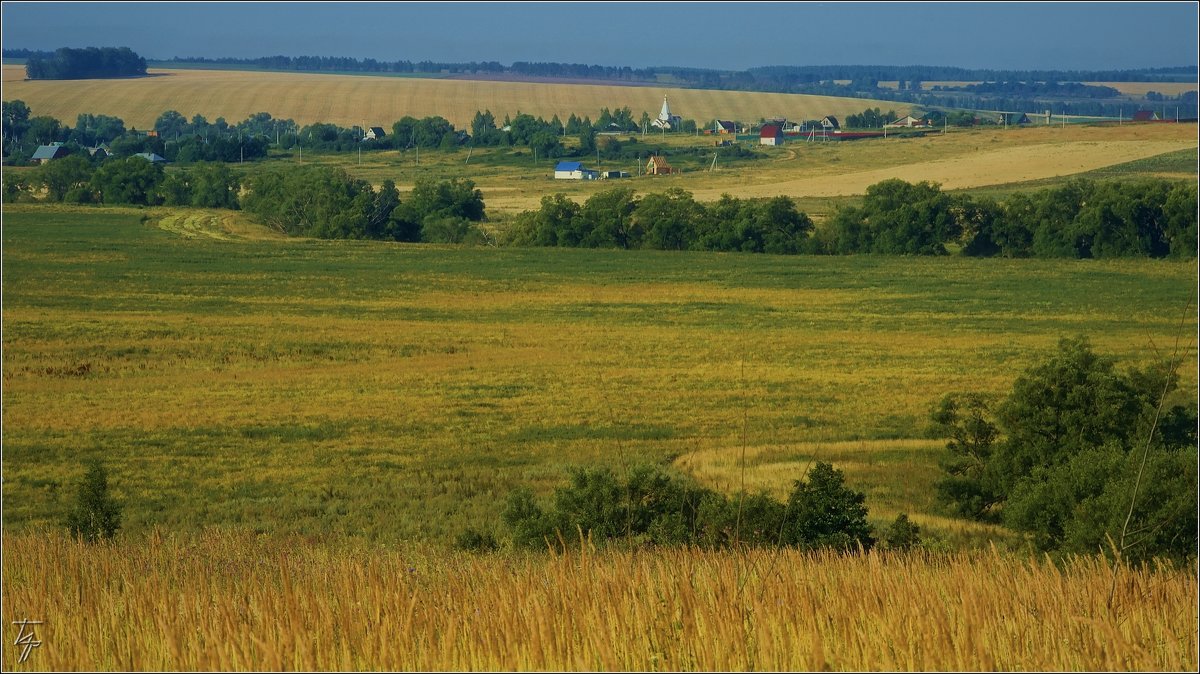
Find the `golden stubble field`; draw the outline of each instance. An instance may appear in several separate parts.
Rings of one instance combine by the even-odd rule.
[[[4,99],[26,101],[35,115],[49,115],[71,125],[79,113],[106,114],[121,117],[129,128],[149,129],[162,112],[174,109],[189,118],[199,113],[211,121],[223,116],[231,125],[257,112],[268,112],[277,118],[290,118],[303,125],[319,122],[352,125],[382,126],[389,131],[393,122],[406,115],[417,117],[440,115],[460,129],[468,129],[475,112],[488,109],[500,120],[519,111],[550,119],[556,114],[564,121],[572,114],[596,118],[601,109],[629,107],[637,119],[643,110],[655,117],[667,95],[673,113],[707,126],[715,118],[752,122],[764,117],[782,116],[792,119],[818,119],[826,115],[846,116],[874,106],[906,115],[912,107],[904,103],[824,96],[609,85],[528,83],[373,76],[207,70],[148,70],[152,77],[118,80],[25,81],[24,66],[4,65],[3,70]]]

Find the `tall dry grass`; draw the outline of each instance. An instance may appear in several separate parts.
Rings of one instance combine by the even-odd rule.
[[[21,665],[7,634],[4,669],[156,669],[633,670],[1196,670],[1197,579],[1194,569],[1121,569],[1114,611],[1105,607],[1111,576],[1100,558],[1076,558],[1059,566],[993,552],[944,556],[871,554],[845,557],[793,552],[759,554],[668,550],[635,553],[582,551],[564,556],[473,556],[365,547],[362,543],[324,544],[212,532],[197,536],[162,537],[91,547],[45,534],[5,536],[3,609],[6,623],[23,618],[46,620],[37,635],[44,643]]]

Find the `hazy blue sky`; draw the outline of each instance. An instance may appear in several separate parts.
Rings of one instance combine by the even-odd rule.
[[[739,69],[762,65],[915,64],[1011,69],[1119,69],[1197,64],[1197,3],[933,3],[929,4],[815,3],[746,4],[742,3],[377,3],[3,3],[3,47],[51,50],[63,46],[127,46],[145,57],[308,55],[368,57],[384,60],[485,61],[552,61],[638,67],[660,65]]]

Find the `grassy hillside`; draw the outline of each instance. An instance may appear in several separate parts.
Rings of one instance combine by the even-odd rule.
[[[127,530],[232,526],[267,532],[334,533],[446,543],[465,526],[497,527],[497,501],[518,484],[548,491],[571,465],[660,462],[724,490],[736,485],[744,447],[749,486],[781,490],[812,457],[832,461],[867,498],[875,522],[905,510],[935,534],[957,543],[1003,536],[998,530],[944,518],[931,499],[941,444],[923,436],[928,406],[950,390],[1005,391],[1021,370],[1053,350],[1058,337],[1082,333],[1127,364],[1144,364],[1184,332],[1183,399],[1196,396],[1195,264],[1158,261],[1079,261],[796,257],[575,250],[459,249],[438,246],[272,239],[227,213],[7,206],[3,231],[5,524],[9,530],[58,525],[88,456],[107,459],[118,495],[127,502]]]
[[[125,80],[24,81],[24,66],[3,66],[4,98],[25,100],[35,115],[49,115],[71,124],[79,113],[116,115],[138,129],[151,128],[158,115],[171,108],[189,118],[200,113],[211,121],[223,116],[231,124],[263,110],[279,118],[291,118],[302,125],[320,121],[343,125],[381,125],[386,128],[406,114],[417,118],[440,114],[461,129],[468,127],[476,111],[491,110],[499,120],[520,111],[549,119],[556,114],[564,121],[573,113],[595,119],[601,108],[629,107],[638,118],[643,110],[656,116],[666,95],[674,113],[707,125],[716,117],[752,122],[764,117],[782,116],[798,120],[859,113],[870,106],[905,114],[911,109],[907,104],[852,98],[784,94],[605,85],[527,83],[218,70],[149,70],[151,77]]]

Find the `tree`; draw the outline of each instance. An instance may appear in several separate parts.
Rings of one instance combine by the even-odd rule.
[[[117,204],[155,205],[158,199],[158,187],[165,176],[161,165],[153,163],[141,157],[134,156],[105,162],[92,176],[90,183],[92,188],[99,196],[102,203]]]
[[[25,134],[29,124],[30,109],[22,100],[3,101],[3,141],[6,146]]]
[[[677,187],[673,187],[660,194],[650,194],[642,198],[635,209],[633,224],[645,232],[643,243],[644,247],[664,250],[684,250],[689,248],[694,237],[696,223],[700,221],[703,207],[694,200],[691,194]]]
[[[107,471],[99,461],[92,461],[78,489],[76,503],[66,518],[66,526],[72,537],[91,543],[104,539],[112,539],[121,525],[121,505],[109,495]]]
[[[619,187],[597,193],[588,199],[579,211],[579,215],[586,223],[583,228],[590,233],[582,240],[583,245],[598,247],[618,247],[628,249],[640,246],[642,233],[640,229],[634,226],[633,216],[638,204],[633,188]]]
[[[169,110],[162,113],[155,122],[154,128],[160,137],[166,139],[174,139],[178,136],[184,133],[188,123],[186,118],[179,112],[173,110]]]
[[[40,144],[47,144],[60,140],[61,132],[61,123],[57,119],[47,116],[40,116],[29,119],[27,129],[27,137]]]
[[[828,463],[816,462],[805,479],[796,481],[787,504],[784,542],[807,548],[831,548],[851,551],[859,546],[867,550],[876,543],[866,519],[868,512],[864,504],[865,494],[851,490],[844,486],[844,474]]]
[[[31,182],[45,188],[50,201],[62,201],[74,191],[82,188],[88,184],[92,176],[92,166],[84,157],[77,155],[71,155],[45,164],[37,169]]]
[[[920,544],[920,526],[910,521],[906,513],[900,513],[884,533],[882,542],[887,549],[900,550],[909,550]]]
[[[239,178],[226,164],[201,162],[195,165],[190,173],[191,205],[199,207],[237,209],[238,205]]]

